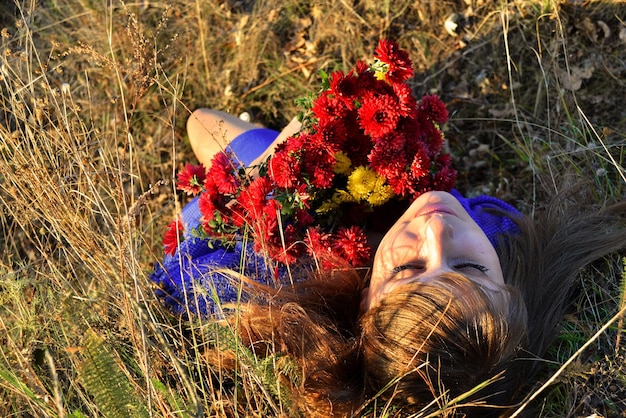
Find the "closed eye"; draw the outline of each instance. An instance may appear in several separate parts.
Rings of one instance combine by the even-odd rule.
[[[406,264],[404,265],[396,266],[391,270],[391,274],[394,275],[399,273],[405,270],[422,270],[424,269],[423,265],[419,264]]]
[[[490,269],[483,265],[477,263],[471,262],[463,262],[455,265],[454,264],[454,268],[458,270],[471,269],[476,270],[482,273],[487,273]],[[421,264],[406,264],[395,267],[389,272],[392,277],[401,272],[407,270],[424,270],[425,267]]]
[[[469,268],[477,270],[483,273],[485,273],[490,270],[489,269],[489,268],[479,264],[471,262],[464,262],[458,264],[454,266],[456,269],[465,269]]]

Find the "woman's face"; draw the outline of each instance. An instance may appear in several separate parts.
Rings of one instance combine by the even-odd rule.
[[[419,196],[383,238],[375,255],[370,285],[363,295],[363,308],[367,310],[380,302],[385,294],[392,292],[396,287],[416,281],[424,282],[437,281],[442,273],[454,272],[462,274],[472,281],[489,290],[499,291],[504,284],[503,276],[498,256],[486,235],[465,210],[453,195],[445,192],[429,192]]]

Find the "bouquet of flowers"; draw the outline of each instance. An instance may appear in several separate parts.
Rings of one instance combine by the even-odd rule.
[[[391,41],[381,40],[376,48],[372,65],[360,62],[347,73],[340,71],[322,75],[323,85],[321,92],[314,97],[303,100],[302,130],[278,146],[274,154],[257,167],[243,167],[231,153],[223,152],[216,155],[208,168],[188,164],[178,175],[178,188],[192,195],[199,195],[198,205],[202,214],[202,224],[194,231],[193,238],[206,240],[207,245],[233,245],[244,236],[252,240],[255,251],[266,255],[275,262],[290,265],[303,256],[313,256],[325,270],[348,265],[356,267],[369,263],[371,252],[363,228],[369,215],[378,207],[393,200],[411,201],[428,190],[451,190],[457,177],[449,154],[442,153],[443,135],[439,127],[449,119],[447,109],[437,96],[427,95],[418,101],[406,81],[413,76],[412,64],[407,52]],[[180,222],[173,221],[163,240],[166,254],[174,254],[179,240]]]

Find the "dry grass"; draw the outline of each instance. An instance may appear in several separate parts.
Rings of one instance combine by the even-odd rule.
[[[201,349],[206,340],[238,344],[228,328],[217,332],[200,320],[183,324],[166,313],[155,298],[147,275],[161,255],[160,236],[179,203],[170,183],[177,167],[194,159],[183,131],[189,111],[201,106],[251,112],[257,122],[279,128],[297,112],[293,100],[317,89],[316,69],[346,68],[370,56],[379,37],[393,38],[411,52],[417,73],[415,92],[438,92],[454,114],[446,130],[460,175],[458,187],[469,194],[487,193],[510,200],[529,214],[559,188],[559,173],[574,170],[596,179],[600,197],[625,198],[626,123],[621,99],[626,96],[626,5],[622,2],[523,1],[499,2],[474,1],[472,11],[462,2],[298,1],[141,0],[136,2],[77,0],[23,0],[0,5],[1,46],[0,71],[0,202],[2,209],[0,247],[0,416],[120,416],[281,415],[290,412],[273,391],[266,364],[252,357],[245,359],[246,371],[237,382],[206,363]],[[536,402],[543,416],[624,415],[624,340],[615,345],[622,323],[604,331]],[[619,310],[621,261],[618,256],[593,266],[581,278],[581,295],[553,351],[555,363],[563,363]],[[453,12],[467,15],[458,37],[445,33],[443,21]]]

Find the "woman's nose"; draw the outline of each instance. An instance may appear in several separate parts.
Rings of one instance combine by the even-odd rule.
[[[444,216],[435,213],[428,221],[425,225],[425,240],[424,244],[428,247],[430,251],[435,251],[440,252],[445,248],[446,248],[454,236],[453,230],[450,224],[446,221]]]

